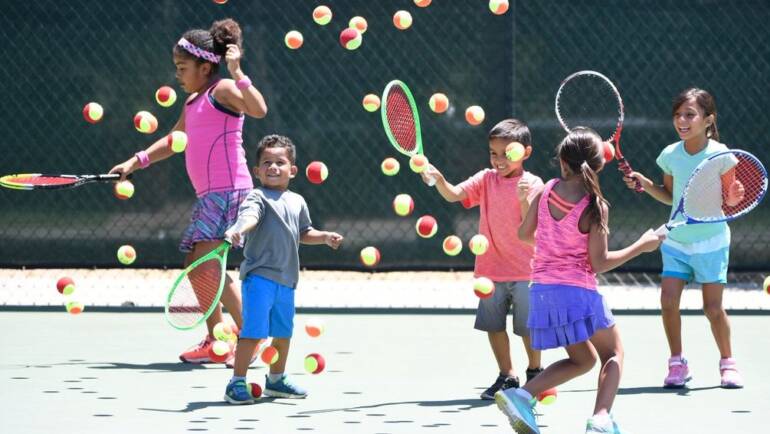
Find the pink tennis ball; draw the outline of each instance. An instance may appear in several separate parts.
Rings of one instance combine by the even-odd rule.
[[[88,102],[84,107],[82,112],[85,120],[90,123],[94,124],[98,122],[102,119],[104,111],[102,106],[95,102]]]
[[[393,18],[393,22],[394,26],[400,30],[405,30],[409,28],[412,24],[412,18],[411,14],[407,11],[403,10],[399,10],[394,14]]]
[[[271,365],[278,361],[279,357],[278,351],[274,346],[269,346],[264,349],[261,355],[261,359],[266,365]]]
[[[66,276],[61,278],[57,281],[56,285],[57,291],[64,295],[69,295],[73,293],[75,289],[75,284],[72,278]]]
[[[154,115],[146,111],[139,111],[134,117],[134,125],[137,131],[146,134],[151,134],[155,132],[158,127],[158,122]]]
[[[508,0],[489,0],[489,8],[492,13],[496,15],[501,15],[505,13],[509,9],[509,4]]]
[[[313,19],[316,23],[320,25],[324,25],[328,24],[331,20],[333,15],[331,9],[324,5],[320,5],[314,9],[313,14]]]
[[[459,254],[462,250],[462,240],[455,235],[450,235],[443,240],[442,246],[445,253],[450,256],[455,256]]]
[[[479,106],[475,105],[467,108],[465,114],[466,121],[471,125],[476,126],[480,124],[484,121],[485,115],[484,110]]]
[[[299,31],[293,30],[288,32],[285,36],[285,44],[288,48],[293,49],[297,49],[302,46],[304,41],[303,36]]]
[[[447,96],[442,93],[435,93],[430,97],[429,102],[429,106],[432,111],[436,113],[443,113],[447,110],[449,106],[449,102]]]
[[[214,3],[222,5],[223,4],[227,3],[228,0],[213,0]]]
[[[362,37],[361,33],[358,29],[354,28],[345,28],[340,34],[339,40],[341,45],[345,48],[349,50],[354,50],[360,47],[362,41]]]
[[[156,102],[161,106],[166,108],[172,106],[175,102],[177,97],[176,93],[174,89],[168,86],[162,86],[156,91],[155,96]]]
[[[123,200],[129,199],[133,196],[135,189],[133,184],[129,180],[120,181],[115,183],[113,192],[116,198]]]
[[[309,181],[314,184],[320,184],[324,182],[327,178],[329,173],[327,166],[323,162],[317,161],[312,161],[306,168],[306,176]]]
[[[417,220],[415,227],[417,232],[420,237],[425,238],[429,238],[433,237],[436,233],[438,228],[437,222],[435,218],[429,215],[424,215]]]
[[[262,388],[259,384],[255,383],[248,383],[247,385],[247,389],[250,394],[253,398],[260,398],[262,394]]]
[[[360,259],[363,264],[368,267],[372,267],[376,266],[379,262],[381,258],[379,250],[377,248],[370,246],[363,248],[360,252]]]
[[[615,158],[615,149],[613,145],[609,142],[602,142],[603,146],[603,156],[605,164],[611,161]]]
[[[479,277],[474,279],[473,288],[475,293],[478,297],[483,299],[488,298],[492,296],[495,290],[494,283],[489,279],[485,277]]]
[[[320,354],[316,353],[311,353],[305,357],[304,364],[305,369],[307,373],[314,374],[319,374],[324,370],[325,366],[325,360]]]

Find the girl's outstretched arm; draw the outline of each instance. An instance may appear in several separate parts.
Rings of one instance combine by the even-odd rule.
[[[537,213],[538,211],[538,205],[543,192],[541,192],[535,196],[531,203],[532,204],[529,208],[525,217],[518,230],[518,236],[520,240],[530,245],[534,245],[535,240],[534,236],[538,221]]]
[[[144,151],[148,160],[146,164],[151,164],[168,158],[176,153],[167,145],[167,136],[163,136],[151,145]],[[121,180],[125,179],[127,175],[143,167],[138,157],[135,155],[122,163],[115,166],[108,173],[117,173],[121,174]],[[183,109],[180,117],[176,123],[169,132],[169,134],[174,131],[185,131],[185,115]]]
[[[665,236],[657,236],[652,229],[648,229],[640,238],[630,245],[620,250],[608,251],[607,237],[607,233],[601,230],[600,226],[596,224],[592,224],[589,234],[589,257],[591,262],[592,268],[595,273],[601,273],[606,272],[615,268],[643,253],[656,250]],[[607,216],[608,208],[604,203],[602,206],[602,213]]]

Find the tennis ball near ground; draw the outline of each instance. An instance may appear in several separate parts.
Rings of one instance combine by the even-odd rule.
[[[409,165],[412,171],[416,173],[420,173],[424,171],[428,167],[429,163],[428,159],[424,155],[416,154],[411,157],[409,161]]]
[[[216,340],[221,341],[231,341],[234,334],[230,325],[224,322],[217,323],[213,329],[213,335]]]
[[[292,49],[296,49],[300,48],[303,44],[303,35],[299,31],[293,30],[288,32],[285,36],[285,44],[288,48]]]
[[[320,184],[324,182],[327,178],[329,173],[327,166],[323,162],[317,161],[312,161],[306,168],[306,176],[309,181],[314,184]]]
[[[367,23],[366,19],[360,16],[355,16],[350,19],[348,27],[357,29],[362,35],[367,31],[368,27],[368,23]]]
[[[457,256],[462,250],[462,240],[458,236],[454,235],[450,235],[445,238],[442,244],[443,249],[445,253],[450,256]]]
[[[496,15],[501,15],[505,13],[509,9],[509,4],[508,0],[489,0],[489,8],[492,13]]]
[[[474,291],[475,295],[482,299],[491,297],[495,290],[494,283],[489,279],[485,277],[478,277],[474,279],[473,286]]]
[[[469,244],[469,248],[474,255],[480,255],[485,254],[489,246],[488,239],[482,234],[476,234],[470,239]]]
[[[412,24],[412,18],[411,14],[407,11],[403,10],[399,10],[394,14],[393,18],[393,22],[394,26],[400,30],[404,30],[409,28]]]
[[[166,108],[172,106],[175,102],[177,97],[176,93],[174,89],[168,86],[162,86],[156,91],[155,96],[156,102],[161,106]]]
[[[87,122],[94,124],[98,122],[102,119],[104,111],[102,106],[95,102],[88,102],[84,107],[82,112],[84,117]]]
[[[146,111],[139,111],[134,117],[134,125],[137,131],[146,134],[151,134],[155,132],[158,126],[158,122],[154,115]]]
[[[320,5],[313,10],[313,19],[317,24],[322,25],[327,25],[331,20],[333,15],[331,9],[324,5]]]
[[[407,194],[398,194],[393,201],[393,206],[394,212],[398,215],[403,217],[411,214],[414,208],[414,204],[413,200],[411,196]]]
[[[766,277],[763,283],[763,289],[765,293],[770,294],[770,276],[769,276],[767,277]]]
[[[82,313],[84,309],[84,304],[80,302],[75,301],[71,301],[66,304],[66,308],[67,312],[73,315],[76,315]]]
[[[264,349],[260,357],[263,362],[268,365],[271,365],[277,362],[279,358],[279,354],[277,349],[273,346],[269,346]]]
[[[517,142],[511,142],[506,146],[505,153],[506,156],[509,161],[516,162],[520,161],[525,155],[525,147],[521,143]]]
[[[433,237],[436,233],[438,228],[437,222],[435,218],[429,215],[424,215],[418,219],[415,225],[416,231],[419,236],[423,238],[429,238]]]
[[[374,112],[378,110],[380,106],[380,99],[377,95],[373,94],[367,94],[363,99],[362,104],[366,111],[370,112]]]
[[[423,8],[428,6],[431,4],[432,0],[414,0],[415,5],[416,5]]]
[[[319,354],[315,353],[311,353],[305,357],[304,364],[305,369],[307,373],[314,374],[318,374],[322,372],[325,367],[325,359]]]
[[[172,131],[167,137],[167,145],[173,152],[178,153],[183,152],[186,148],[188,141],[188,137],[186,133],[182,131]]]
[[[557,397],[557,388],[550,388],[541,393],[537,395],[537,401],[542,404],[547,405],[554,403]]]
[[[247,385],[247,389],[250,395],[254,398],[260,398],[262,394],[262,388],[259,384],[255,383],[248,383]]]
[[[134,186],[131,181],[127,180],[116,182],[113,189],[114,196],[119,199],[124,200],[130,199],[133,195],[135,190]]]
[[[399,172],[400,168],[400,164],[395,158],[389,157],[382,161],[381,166],[382,173],[388,176],[395,176]]]
[[[325,330],[325,325],[323,321],[315,318],[311,318],[306,321],[305,326],[305,330],[307,334],[311,337],[315,338],[321,336]]]
[[[133,263],[136,258],[136,254],[135,250],[132,246],[128,245],[123,245],[119,247],[117,253],[117,257],[120,263],[124,265],[129,265]]]
[[[340,33],[339,40],[340,44],[345,48],[349,50],[354,50],[360,47],[362,41],[362,37],[361,33],[358,29],[354,28],[346,28]]]
[[[229,358],[230,354],[230,346],[227,342],[219,341],[214,341],[208,349],[207,354],[210,360],[215,363],[223,363]]]
[[[57,280],[56,287],[58,292],[64,295],[69,295],[73,293],[75,289],[75,284],[72,278],[65,276]]]
[[[613,160],[615,156],[615,149],[613,145],[609,142],[602,142],[603,144],[603,156],[605,164]]]
[[[480,124],[484,121],[485,115],[484,110],[479,106],[474,105],[467,108],[465,114],[465,118],[467,122],[471,125],[476,126]]]
[[[379,250],[377,248],[370,246],[363,248],[360,252],[360,260],[365,266],[372,267],[376,266],[379,262],[381,258]]]
[[[429,106],[432,111],[436,113],[444,113],[448,109],[449,103],[448,99],[446,95],[442,93],[435,93],[430,97],[429,102]]]

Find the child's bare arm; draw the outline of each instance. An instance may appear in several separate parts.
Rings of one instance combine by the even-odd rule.
[[[175,154],[167,142],[167,137],[165,136],[157,140],[145,150],[148,159],[150,164],[158,162],[168,158]],[[125,179],[127,175],[141,168],[140,162],[137,156],[135,155],[124,162],[113,167],[108,173],[116,173],[121,174],[121,179]],[[185,121],[184,110],[177,122],[172,128],[169,134],[174,131],[185,131]]]
[[[535,232],[538,221],[537,212],[539,207],[536,205],[528,208],[526,215],[518,230],[518,236],[521,241],[534,246],[535,238]],[[538,204],[542,195],[542,192],[535,196],[531,203]]]
[[[304,244],[313,245],[325,244],[334,249],[338,248],[344,240],[343,236],[335,232],[326,231],[322,231],[311,228],[300,235],[300,242]]]
[[[242,246],[242,239],[244,235],[255,228],[259,220],[257,217],[249,215],[240,215],[235,224],[225,231],[224,238],[227,240],[234,246]]]
[[[664,173],[663,178],[663,184],[661,185],[654,184],[654,182],[638,172],[632,172],[631,177],[624,176],[623,179],[629,189],[635,189],[635,180],[639,180],[646,193],[648,194],[658,201],[668,205],[671,205],[673,201],[673,197],[672,193],[673,189],[673,176]]]
[[[436,180],[435,186],[441,196],[448,202],[456,202],[461,201],[467,198],[466,192],[461,188],[448,182],[440,171],[430,164],[427,169],[421,173],[422,178],[424,182],[428,183],[428,179],[431,177]]]
[[[630,245],[620,250],[608,251],[607,237],[607,233],[601,230],[600,226],[596,224],[592,224],[589,235],[589,257],[594,273],[601,273],[606,272],[615,268],[643,253],[656,250],[665,236],[657,236],[652,229],[647,230],[640,238]],[[603,205],[603,212],[606,216],[607,210],[606,205]]]

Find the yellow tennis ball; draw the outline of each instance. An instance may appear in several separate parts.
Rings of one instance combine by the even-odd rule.
[[[763,284],[763,290],[768,294],[770,294],[770,276],[769,276],[765,278]]]
[[[370,246],[363,248],[360,252],[360,257],[361,261],[365,266],[372,267],[378,264],[381,258],[379,250],[377,248]]]
[[[378,110],[380,106],[380,99],[377,95],[373,94],[367,94],[363,99],[362,104],[366,111],[370,112],[374,112]]]
[[[444,113],[448,109],[449,103],[448,99],[446,95],[442,93],[435,93],[430,97],[429,102],[429,106],[432,111],[436,113]]]
[[[492,296],[495,290],[494,283],[489,279],[485,277],[478,277],[474,279],[473,285],[474,293],[480,298],[487,298]]]
[[[331,20],[333,15],[331,9],[324,5],[320,5],[314,9],[313,14],[313,19],[316,23],[320,25],[324,25],[328,24]]]
[[[173,152],[179,153],[185,151],[188,141],[188,137],[186,133],[182,131],[172,131],[167,137],[167,145],[171,148]]]
[[[325,366],[325,360],[320,354],[316,353],[311,354],[307,355],[304,361],[304,367],[306,371],[311,374],[319,374],[324,370]]]
[[[218,356],[224,356],[230,352],[230,346],[228,342],[217,340],[212,345],[212,352]]]
[[[135,189],[133,184],[129,180],[126,180],[115,183],[114,188],[114,194],[117,198],[122,200],[126,200],[132,197],[134,193]]]
[[[413,200],[411,196],[407,194],[398,194],[393,201],[393,208],[396,214],[403,217],[411,214],[414,208],[414,204]]]
[[[508,160],[515,162],[520,161],[524,157],[525,153],[525,147],[521,143],[517,142],[512,142],[507,145],[505,150],[505,154]]]
[[[501,15],[505,13],[509,8],[509,4],[508,0],[489,0],[489,8],[492,13],[496,15]]]
[[[288,48],[292,49],[296,49],[300,48],[303,44],[303,35],[299,31],[293,30],[288,32],[285,36],[285,44]]]
[[[84,117],[86,121],[93,124],[98,122],[102,119],[104,111],[102,106],[95,102],[88,102],[84,107],[82,112]]]
[[[474,255],[480,255],[484,254],[488,250],[489,244],[488,239],[482,234],[476,234],[470,239],[469,244],[469,248]]]
[[[213,329],[213,335],[216,340],[221,341],[227,342],[231,340],[234,334],[232,329],[230,325],[224,322],[217,323]]]
[[[458,236],[454,235],[450,235],[445,238],[442,244],[443,249],[446,254],[450,256],[457,256],[462,250],[462,240]]]
[[[388,176],[395,176],[399,172],[400,168],[400,164],[395,158],[389,157],[382,161],[381,166],[382,173]]]
[[[151,134],[156,131],[158,126],[158,122],[154,115],[146,111],[139,111],[134,117],[134,123],[136,130],[142,133],[147,134]]]
[[[129,265],[133,263],[136,258],[136,254],[135,250],[132,246],[128,245],[123,245],[119,247],[117,253],[117,257],[120,263],[124,265]]]
[[[177,97],[176,93],[174,89],[168,86],[162,86],[156,91],[155,96],[156,102],[161,106],[166,108],[172,106],[175,102]]]
[[[466,121],[471,125],[476,126],[480,124],[484,121],[485,115],[484,110],[479,106],[474,105],[467,108],[465,114]]]
[[[75,315],[82,313],[84,309],[84,304],[80,302],[76,301],[70,301],[65,306],[68,313]]]
[[[349,20],[349,27],[357,29],[361,34],[365,33],[368,28],[368,24],[365,18],[359,16],[355,16]]]
[[[423,8],[428,6],[431,4],[432,0],[414,0],[415,5],[416,5]]]
[[[537,401],[542,404],[549,405],[555,402],[557,397],[557,390],[555,387],[546,390],[537,395]]]
[[[403,10],[399,10],[394,14],[393,18],[393,22],[394,26],[400,30],[404,30],[409,28],[412,24],[412,18],[411,14],[407,11]]]
[[[409,163],[411,170],[416,173],[420,173],[424,171],[428,167],[429,163],[428,159],[424,155],[416,154],[411,157]]]

